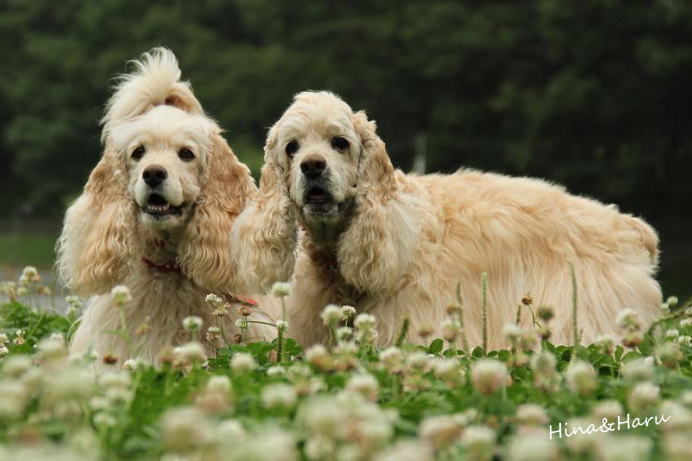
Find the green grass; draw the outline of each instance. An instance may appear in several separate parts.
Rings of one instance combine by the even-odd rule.
[[[0,266],[5,266],[22,267],[26,261],[31,261],[33,265],[41,269],[50,269],[55,259],[55,253],[54,249],[58,234],[53,232],[37,231],[27,231],[25,232],[0,232]]]
[[[76,327],[76,313],[65,316],[28,307],[19,301],[0,304],[0,332],[5,334],[6,357],[0,359],[0,459],[198,460],[202,461],[397,460],[509,460],[599,459],[660,460],[687,459],[692,422],[692,370],[690,345],[692,306],[674,306],[649,332],[630,326],[630,332],[642,333],[642,341],[635,346],[611,345],[557,346],[545,341],[486,353],[478,346],[467,354],[450,343],[436,338],[426,347],[409,344],[385,352],[365,341],[342,340],[338,345],[304,351],[290,338],[283,343],[284,360],[277,364],[278,341],[226,345],[206,360],[195,353],[173,352],[156,368],[145,363],[121,370],[122,358],[96,379],[88,365],[104,357],[66,361],[65,341]],[[600,425],[605,413],[616,419],[616,413],[642,418],[654,414],[674,417],[666,423],[559,440],[549,440],[549,428],[569,421],[572,426]],[[356,337],[367,338],[367,325],[356,321]],[[541,367],[535,356],[540,352],[556,362]],[[524,330],[522,336],[535,336],[536,331]],[[250,364],[240,366],[250,356]]]

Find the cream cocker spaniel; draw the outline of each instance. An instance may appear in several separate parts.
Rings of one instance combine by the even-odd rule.
[[[238,161],[222,136],[219,126],[205,114],[188,83],[180,81],[180,71],[175,56],[169,50],[158,48],[135,62],[136,71],[123,76],[108,104],[103,126],[104,153],[91,174],[81,196],[67,209],[63,231],[58,244],[60,275],[65,284],[78,294],[91,297],[71,345],[71,353],[80,355],[92,350],[103,356],[109,354],[121,360],[134,356],[152,361],[164,346],[177,345],[191,339],[202,339],[203,331],[191,336],[182,330],[181,320],[190,315],[201,316],[206,326],[216,325],[211,308],[204,300],[208,293],[242,293],[249,289],[240,279],[238,266],[232,261],[230,233],[233,221],[257,190],[248,168]],[[125,335],[112,333],[123,328],[119,311],[109,293],[114,286],[123,284],[130,289],[132,300],[124,305]],[[225,333],[231,338],[238,330],[235,325],[237,310],[233,309],[223,320]],[[262,328],[250,328],[249,336],[270,338],[274,335]],[[131,337],[129,345],[122,336]]]
[[[373,122],[362,112],[353,112],[345,102],[329,92],[303,92],[295,100],[269,132],[265,150],[265,168],[260,189],[282,190],[293,205],[300,228],[292,294],[288,302],[289,334],[304,345],[326,341],[328,333],[318,314],[328,303],[349,304],[378,318],[379,344],[392,344],[405,318],[411,319],[410,340],[421,341],[414,333],[423,325],[439,328],[446,318],[446,307],[454,301],[458,283],[462,291],[464,324],[470,344],[481,344],[481,273],[489,274],[488,311],[489,347],[506,346],[501,333],[505,324],[513,322],[519,300],[529,291],[537,304],[554,306],[553,341],[560,343],[572,341],[571,305],[572,286],[568,263],[574,264],[578,289],[578,324],[586,343],[600,334],[616,332],[616,314],[623,308],[635,309],[644,321],[652,320],[661,301],[660,287],[653,277],[658,256],[656,232],[642,220],[590,199],[568,194],[564,189],[541,180],[464,170],[450,175],[407,175],[393,167]],[[289,240],[280,240],[275,246],[292,260]],[[523,325],[530,325],[530,315],[523,315]]]

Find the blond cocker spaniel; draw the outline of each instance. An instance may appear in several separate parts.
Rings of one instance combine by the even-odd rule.
[[[230,234],[231,224],[257,189],[247,167],[238,161],[222,136],[219,126],[205,114],[188,83],[180,81],[180,71],[175,56],[169,50],[158,48],[135,62],[136,71],[123,76],[108,104],[103,126],[104,153],[91,174],[81,196],[68,209],[58,246],[60,275],[65,284],[78,294],[91,297],[71,345],[71,353],[80,355],[92,350],[102,355],[110,354],[122,360],[135,356],[151,361],[163,347],[201,338],[202,331],[191,336],[182,330],[181,321],[188,315],[200,316],[207,326],[216,325],[211,308],[204,300],[208,293],[238,294],[247,289],[238,276],[239,270],[232,260]],[[132,299],[123,306],[125,324],[109,292],[116,284],[129,287]],[[223,320],[225,334],[229,337],[238,332],[235,308]],[[266,330],[250,328],[249,337],[263,336]]]
[[[642,220],[590,199],[568,194],[563,188],[540,180],[463,170],[451,175],[407,175],[393,167],[373,122],[362,112],[353,112],[345,102],[329,92],[303,92],[296,99],[269,132],[265,153],[267,177],[259,187],[285,191],[295,208],[300,231],[293,292],[288,301],[289,334],[304,345],[326,341],[328,333],[318,314],[328,303],[349,304],[378,318],[379,344],[392,344],[405,318],[411,319],[410,340],[421,341],[414,332],[426,324],[438,329],[447,317],[446,307],[454,302],[458,283],[462,291],[464,324],[469,344],[481,344],[481,274],[488,274],[488,316],[489,348],[506,346],[502,336],[503,326],[514,321],[519,301],[529,291],[537,304],[555,307],[552,342],[572,342],[572,283],[568,263],[575,265],[578,299],[578,323],[584,343],[600,334],[616,332],[616,314],[623,308],[635,309],[645,322],[653,318],[661,301],[660,287],[654,279],[658,254],[656,232]],[[275,245],[291,258],[287,239]],[[525,312],[522,324],[529,327],[531,317]]]

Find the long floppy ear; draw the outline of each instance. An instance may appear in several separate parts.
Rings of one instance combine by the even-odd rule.
[[[364,112],[359,112],[353,115],[354,124],[361,140],[362,148],[357,188],[356,213],[350,225],[340,237],[337,255],[342,275],[348,283],[361,292],[384,295],[392,292],[411,263],[420,231],[420,204],[418,199],[410,195],[397,191],[395,170],[386,152],[384,143],[376,134],[376,127],[374,123],[367,120]]]
[[[362,188],[363,193],[368,193],[375,192],[384,196],[391,192],[394,187],[394,168],[386,151],[385,144],[376,133],[376,122],[368,120],[364,111],[359,111],[353,114],[353,123],[357,133],[361,141],[361,150],[358,161],[358,173],[357,186]]]
[[[92,172],[81,196],[69,208],[66,213],[63,229],[57,245],[58,260],[57,264],[60,277],[64,284],[80,295],[89,295],[107,292],[115,285],[121,282],[130,254],[131,233],[134,227],[135,217],[132,203],[127,198],[127,174],[116,150],[107,145],[103,156]]]
[[[184,273],[200,286],[210,291],[220,292],[237,289],[237,268],[232,261],[230,243],[232,223],[245,207],[247,200],[251,198],[257,189],[246,165],[239,162],[225,140],[220,134],[216,134],[207,165],[201,193],[193,215],[185,230],[178,248],[179,263]]]

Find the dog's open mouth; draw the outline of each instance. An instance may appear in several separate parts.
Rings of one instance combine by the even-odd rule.
[[[332,195],[323,187],[316,185],[314,185],[309,187],[305,194],[304,201],[305,205],[304,210],[307,214],[318,215],[331,215],[337,207]]]
[[[151,216],[158,219],[164,218],[170,216],[181,216],[184,208],[184,204],[177,206],[173,206],[161,196],[157,194],[152,194],[148,197],[146,205],[142,206],[141,210]]]

